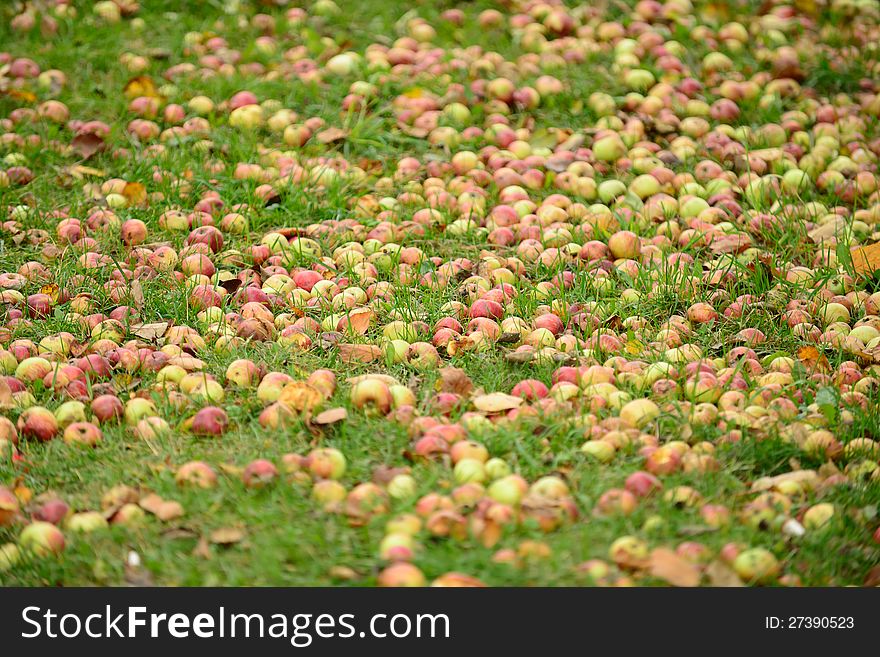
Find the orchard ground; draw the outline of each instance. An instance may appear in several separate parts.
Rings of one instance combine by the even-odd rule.
[[[853,270],[848,249],[880,240],[878,10],[875,2],[535,2],[411,3],[320,0],[316,3],[120,1],[4,3],[0,9],[0,258],[3,428],[0,467],[0,582],[11,585],[374,585],[378,584],[595,585],[876,585],[880,578],[880,418],[880,293]],[[257,383],[268,372],[286,373],[274,391]],[[209,485],[192,485],[194,468]]]

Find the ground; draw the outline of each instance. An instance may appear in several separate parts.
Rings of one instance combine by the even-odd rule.
[[[856,585],[878,583],[880,299],[870,272],[854,270],[849,250],[880,241],[878,5],[873,1],[601,2],[291,2],[119,0],[112,2],[5,2],[0,9],[0,303],[0,413],[0,582],[10,585],[364,585],[388,584],[585,585]],[[184,476],[191,461],[216,478],[203,488]],[[108,395],[118,398],[125,415],[104,417]]]

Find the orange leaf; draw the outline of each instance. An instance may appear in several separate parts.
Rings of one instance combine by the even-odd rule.
[[[699,585],[700,579],[700,571],[694,564],[686,560],[667,548],[658,548],[652,551],[650,558],[650,571],[652,576],[663,580],[675,586],[684,587],[693,587]]]
[[[142,183],[134,182],[128,182],[124,187],[121,194],[126,198],[130,206],[134,206],[143,205],[147,199],[146,188]]]
[[[819,352],[815,346],[807,345],[798,349],[797,353],[797,357],[807,370],[817,370],[815,369],[826,370],[829,368],[829,363],[827,358]]]
[[[31,92],[17,89],[10,89],[2,91],[4,94],[14,99],[22,102],[31,103],[36,102],[37,98],[36,95]]]
[[[368,308],[359,308],[352,310],[346,315],[341,318],[337,325],[337,330],[341,332],[348,330],[360,335],[364,335],[367,331],[375,318],[375,312]]]

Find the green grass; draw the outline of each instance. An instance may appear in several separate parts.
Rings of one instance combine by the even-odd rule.
[[[45,146],[50,140],[69,141],[69,132],[43,122],[16,124],[13,133],[39,136],[38,144],[0,145],[0,157],[18,151],[35,176],[29,185],[0,187],[0,209],[26,204],[33,209],[20,223],[23,229],[55,230],[44,214],[62,207],[83,220],[99,201],[87,197],[82,184],[116,178],[142,182],[164,200],[117,212],[122,219],[139,218],[149,226],[149,242],[168,241],[180,249],[187,234],[161,230],[158,217],[169,207],[190,208],[205,191],[219,191],[226,205],[251,204],[248,232],[226,236],[225,250],[247,248],[271,230],[353,217],[353,201],[367,194],[395,197],[406,185],[392,178],[398,160],[406,155],[444,161],[452,154],[398,130],[392,100],[409,89],[442,96],[450,82],[464,85],[475,125],[483,126],[486,112],[468,87],[477,75],[468,70],[402,79],[377,70],[362,75],[380,90],[366,113],[341,112],[353,76],[317,84],[241,75],[163,79],[167,67],[199,59],[182,47],[187,32],[211,32],[242,52],[242,61],[277,66],[285,49],[304,46],[310,57],[320,59],[328,39],[344,50],[362,51],[372,43],[390,45],[405,32],[404,3],[339,1],[340,13],[290,25],[270,3],[239,2],[240,12],[226,12],[231,2],[141,2],[141,28],[129,18],[110,26],[92,16],[89,2],[76,2],[80,17],[60,20],[52,40],[8,26],[18,3],[0,6],[1,49],[65,72],[69,82],[58,95],[74,117],[110,124],[109,148],[85,163],[103,173],[77,181],[65,173],[77,158]],[[24,462],[0,459],[0,484],[23,487],[40,497],[61,496],[75,511],[99,509],[105,491],[120,483],[182,503],[186,515],[166,524],[149,515],[140,524],[69,537],[66,551],[58,558],[26,559],[0,575],[1,584],[36,586],[123,585],[133,576],[124,568],[129,551],[138,552],[150,581],[160,585],[374,585],[385,563],[378,554],[386,522],[397,513],[411,513],[419,496],[456,488],[449,463],[410,460],[411,437],[403,425],[352,408],[346,377],[381,370],[414,390],[421,414],[430,414],[438,373],[397,364],[350,364],[318,342],[306,352],[254,341],[224,352],[208,348],[197,355],[219,381],[232,360],[243,357],[300,379],[319,367],[335,371],[340,385],[327,405],[347,408],[348,420],[319,430],[300,419],[280,430],[266,430],[256,420],[264,405],[251,390],[227,389],[224,403],[233,427],[220,438],[194,438],[181,427],[197,406],[178,409],[153,388],[155,373],[113,377],[124,400],[132,389],[152,390],[158,412],[174,429],[168,437],[141,441],[124,425],[104,425],[104,442],[90,450],[56,441],[19,445]],[[743,427],[739,443],[720,440],[736,423],[700,425],[686,412],[675,412],[677,400],[650,429],[660,441],[716,442],[717,472],[680,472],[663,477],[664,489],[692,486],[705,502],[729,506],[733,522],[722,529],[707,526],[696,507],[679,508],[658,495],[642,501],[631,515],[593,513],[604,491],[618,487],[645,462],[634,446],[621,449],[610,464],[599,464],[583,454],[585,408],[489,426],[470,435],[530,482],[553,473],[566,479],[580,517],[548,533],[531,520],[506,527],[498,543],[488,548],[474,538],[436,538],[422,531],[415,562],[430,580],[450,571],[469,573],[492,585],[586,585],[596,583],[575,568],[587,559],[608,559],[609,545],[621,535],[637,535],[654,547],[700,541],[713,556],[730,542],[772,550],[786,573],[798,573],[804,585],[859,585],[880,554],[871,539],[880,492],[876,476],[793,498],[792,517],[820,501],[833,503],[838,512],[830,526],[794,540],[773,527],[753,527],[739,517],[755,479],[824,465],[785,436],[785,421]],[[760,328],[767,340],[754,348],[759,360],[794,354],[807,342],[782,320],[787,299],[815,300],[818,287],[842,273],[837,267],[817,267],[815,280],[797,285],[777,278],[766,263],[813,266],[816,247],[807,240],[804,217],[780,213],[779,225],[753,236],[755,251],[721,258],[696,240],[678,248],[694,258],[693,264],[642,269],[634,278],[613,270],[608,287],[598,284],[595,274],[572,263],[527,263],[508,313],[530,320],[544,303],[536,285],[571,270],[574,284],[556,295],[565,305],[592,302],[605,327],[635,315],[645,327],[629,330],[628,340],[645,345],[669,320],[716,291],[729,302],[747,293],[761,298],[737,315],[695,328],[688,339],[708,358],[725,358],[743,328]],[[201,94],[220,102],[243,89],[349,132],[343,143],[326,146],[313,139],[297,152],[302,158],[334,154],[352,163],[376,161],[382,173],[323,187],[293,182],[268,206],[256,197],[257,182],[235,179],[235,164],[261,162],[264,149],[291,150],[276,132],[234,130],[219,110],[211,116],[210,153],[195,148],[196,137],[184,138],[160,157],[150,156],[124,130],[131,116],[122,89],[133,75],[118,58],[123,52],[150,55],[148,74],[179,104]],[[346,488],[370,480],[379,466],[410,467],[419,487],[413,499],[391,500],[389,511],[356,526],[344,514],[324,512],[311,497],[310,485],[284,477],[264,490],[246,489],[238,471],[257,457],[279,463],[285,453],[305,454],[318,445],[338,448],[347,456]],[[592,134],[598,117],[587,101],[594,91],[605,91],[621,104],[628,91],[612,67],[613,54],[607,43],[580,62],[552,68],[566,89],[535,110],[512,112],[510,126],[545,136],[551,127]],[[484,30],[474,20],[480,11],[502,6],[481,0],[461,7],[469,19],[459,28],[438,19],[455,2],[419,2],[408,12],[437,26],[436,44],[448,50],[476,46],[498,54],[515,73],[524,53],[517,35],[505,26]],[[443,364],[463,368],[478,389],[507,392],[524,377],[550,382],[556,363],[514,364],[503,357],[510,347],[497,345],[485,352],[456,355]],[[845,33],[817,54],[802,85],[824,99],[859,91],[859,81],[877,72],[876,50],[840,63],[835,50],[848,43]],[[184,287],[164,275],[143,282],[142,321],[171,321],[204,331]],[[517,255],[515,247],[492,247],[480,230],[456,238],[434,226],[402,243],[445,261],[466,257],[478,262],[484,249],[504,258]],[[432,325],[446,315],[444,303],[468,300],[455,281],[436,291],[397,283],[386,310]],[[821,406],[829,427],[844,445],[854,438],[879,438],[876,389],[868,394],[868,407]],[[785,112],[813,107],[802,95],[743,103],[735,127],[779,122]],[[797,400],[798,423],[815,417],[829,387],[799,368],[782,396]],[[17,327],[12,338],[35,340],[63,330],[89,340],[62,303],[50,317]],[[0,235],[0,272],[14,272],[27,261],[46,261],[41,245],[19,244],[3,231]],[[190,460],[205,460],[219,472],[218,487],[207,491],[180,488],[174,470]],[[253,45],[260,32],[247,20],[260,11],[276,16],[277,55],[262,54]],[[770,37],[760,35],[740,53],[725,50],[745,77],[770,67],[750,46],[768,46]],[[688,48],[683,60],[697,72],[709,49],[682,25],[671,25],[669,34]],[[511,565],[492,559],[500,548],[517,550],[526,541],[544,541],[551,554]],[[60,287],[84,271],[72,246],[47,264]],[[103,285],[129,254],[115,234],[96,236],[101,251],[117,263],[93,275]],[[772,202],[839,204],[835,191],[814,188],[800,196],[784,192]],[[688,290],[688,281],[714,266],[733,275],[730,284]],[[104,288],[87,281],[72,292],[92,292],[97,313],[119,305]],[[223,547],[206,540],[221,527],[242,529],[242,541]],[[155,169],[190,178],[190,193],[152,178]],[[32,389],[36,403],[54,410],[63,399],[38,384]],[[619,214],[622,226],[651,238],[656,225]],[[676,174],[691,172],[698,160],[718,158],[709,151],[670,165]],[[622,583],[663,584],[645,573],[620,573]],[[528,191],[535,203],[558,191],[551,173],[543,189]],[[841,349],[824,350],[832,369],[854,357]],[[16,541],[22,525],[0,527],[0,544]],[[23,104],[0,93],[0,119]],[[877,139],[877,117],[865,117],[863,141]],[[350,238],[320,237],[325,256]],[[624,3],[607,3],[605,20],[622,19]],[[359,341],[378,343],[385,316]],[[650,393],[632,382],[617,387],[636,398]],[[595,178],[631,180],[633,172],[612,170]],[[333,566],[351,567],[353,580],[334,579]],[[646,139],[670,146],[647,122]],[[652,363],[666,356],[648,349],[637,357]],[[395,207],[397,219],[408,219],[417,208]],[[307,310],[319,322],[331,311],[318,307]],[[497,203],[497,188],[490,184],[487,208]],[[760,384],[749,372],[742,372],[752,392]],[[535,84],[536,74],[517,79],[518,86]],[[620,296],[625,289],[641,293],[635,302]],[[211,159],[224,164],[216,173],[205,170]],[[459,148],[477,151],[485,144],[476,140]],[[588,205],[599,201],[571,194],[572,200]],[[459,421],[467,407],[452,411],[449,421]],[[23,292],[36,293],[41,285],[32,281]],[[598,421],[617,414],[602,408]],[[420,274],[437,268],[424,261]],[[850,208],[869,207],[860,198]],[[601,229],[590,239],[608,239]]]

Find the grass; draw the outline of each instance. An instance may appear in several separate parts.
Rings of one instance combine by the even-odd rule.
[[[175,428],[170,435],[150,442],[135,437],[128,426],[104,425],[104,442],[90,450],[59,441],[20,444],[24,464],[0,459],[0,482],[44,496],[59,495],[75,510],[97,509],[108,488],[123,484],[181,502],[186,515],[167,524],[149,516],[137,525],[70,537],[60,558],[26,559],[0,575],[1,584],[36,586],[123,585],[136,580],[125,564],[129,551],[140,554],[147,580],[158,585],[373,585],[384,565],[378,551],[388,519],[412,511],[419,496],[456,488],[448,463],[409,461],[411,438],[402,425],[352,409],[344,377],[375,371],[389,372],[416,392],[420,412],[430,415],[437,374],[397,364],[360,365],[343,362],[335,349],[289,350],[276,344],[252,342],[224,352],[207,349],[197,355],[220,381],[229,362],[243,357],[300,379],[319,367],[335,371],[341,383],[330,405],[348,408],[348,420],[320,430],[300,420],[280,430],[265,430],[256,420],[264,405],[250,390],[227,389],[224,403],[233,428],[219,438],[194,438],[180,427],[193,410],[177,408],[160,392],[152,395],[158,411]],[[175,103],[203,94],[219,102],[244,89],[349,132],[342,144],[324,146],[313,139],[299,151],[304,158],[334,153],[353,163],[370,160],[388,177],[404,154],[445,161],[450,153],[398,130],[391,101],[406,91],[442,96],[450,82],[464,84],[471,103],[472,72],[401,79],[377,71],[366,76],[380,90],[368,113],[345,113],[340,109],[353,78],[331,78],[323,84],[241,75],[163,79],[167,67],[199,59],[181,46],[188,32],[207,32],[221,36],[247,60],[276,67],[285,49],[301,46],[318,60],[329,39],[341,49],[362,51],[371,43],[393,44],[408,3],[338,1],[339,13],[292,25],[266,3],[234,2],[141,2],[141,28],[129,18],[110,26],[92,16],[87,2],[76,2],[80,18],[60,20],[55,38],[13,31],[9,24],[18,3],[0,6],[0,42],[5,50],[67,73],[68,83],[58,96],[76,117],[110,124],[109,149],[86,162],[103,174],[72,180],[73,155],[45,147],[50,140],[70,140],[63,129],[35,121],[14,126],[20,136],[38,135],[40,142],[19,148],[0,145],[0,156],[18,151],[36,176],[29,185],[0,187],[0,207],[31,206],[22,228],[53,230],[44,213],[61,208],[83,219],[97,201],[87,197],[82,184],[116,177],[144,183],[164,200],[119,213],[146,222],[151,241],[169,241],[180,249],[185,235],[160,229],[158,216],[169,207],[188,207],[206,190],[218,191],[227,205],[251,204],[249,231],[227,238],[225,249],[242,249],[279,227],[298,227],[352,216],[352,200],[369,193],[394,197],[405,188],[399,180],[341,182],[324,188],[292,183],[268,206],[256,197],[257,183],[234,177],[236,162],[262,162],[263,147],[286,149],[277,133],[233,130],[219,111],[211,116],[210,153],[185,138],[160,157],[149,156],[124,130],[131,117],[122,90],[133,74],[120,60],[121,53],[152,54],[144,74],[165,85]],[[783,435],[784,423],[743,427],[740,442],[718,441],[732,426],[701,425],[686,414],[665,412],[655,430],[659,441],[717,442],[718,472],[680,472],[664,477],[664,488],[693,487],[707,503],[728,505],[735,512],[731,525],[720,529],[708,526],[695,506],[681,508],[657,496],[642,501],[631,515],[592,513],[605,490],[619,487],[644,462],[634,446],[622,449],[610,464],[599,464],[583,454],[582,412],[488,427],[470,435],[530,482],[552,473],[565,477],[580,517],[549,534],[530,521],[506,528],[498,544],[488,548],[474,538],[435,538],[423,532],[415,562],[430,580],[452,570],[469,573],[492,585],[586,585],[596,583],[576,567],[588,559],[608,559],[609,544],[622,535],[638,535],[655,547],[699,540],[714,556],[729,542],[770,549],[784,568],[810,586],[860,584],[880,555],[871,539],[880,492],[876,477],[795,498],[793,515],[820,501],[832,502],[839,512],[830,527],[793,540],[774,527],[754,527],[737,517],[756,479],[823,465]],[[634,277],[612,271],[610,287],[597,286],[595,273],[565,264],[526,263],[511,311],[528,320],[544,302],[536,285],[566,270],[574,272],[573,286],[559,293],[565,304],[593,302],[604,322],[636,316],[645,322],[629,339],[642,342],[711,291],[704,288],[688,291],[689,279],[716,265],[734,276],[725,294],[812,300],[819,285],[783,282],[749,253],[722,259],[695,240],[681,249],[695,258],[692,266],[643,269]],[[379,466],[410,467],[419,487],[413,499],[391,500],[389,512],[356,527],[342,514],[325,513],[311,498],[310,485],[285,480],[255,491],[241,485],[239,470],[257,457],[280,463],[283,454],[307,452],[317,446],[335,446],[347,456],[346,488],[370,480]],[[590,132],[598,119],[587,99],[599,89],[622,101],[628,91],[612,68],[613,53],[608,47],[552,71],[567,89],[537,110],[513,112],[511,124],[545,136],[551,127]],[[793,354],[806,343],[782,319],[783,304],[750,304],[741,313],[695,329],[689,340],[710,357],[724,357],[743,328],[760,328],[767,340],[755,348],[758,359]],[[483,30],[472,17],[497,3],[479,0],[462,7],[469,19],[459,28],[439,20],[440,12],[456,4],[419,2],[407,13],[438,25],[436,43],[448,49],[477,45],[515,65],[524,54],[517,36],[505,27]],[[549,382],[556,365],[511,363],[498,345],[486,352],[455,355],[444,364],[464,369],[479,389],[507,392],[524,377]],[[823,97],[855,92],[877,62],[870,54],[841,64],[835,60],[840,43],[823,51],[802,84]],[[786,216],[756,239],[756,248],[773,262],[812,266],[816,248],[807,242],[804,217]],[[143,321],[168,321],[203,329],[185,291],[167,275],[143,282]],[[485,248],[504,258],[516,255],[515,247],[491,247],[480,230],[455,238],[433,226],[405,243],[444,260],[467,257],[477,261]],[[447,314],[443,304],[467,299],[453,283],[436,291],[397,283],[387,310],[433,324]],[[876,388],[866,408],[835,403],[827,421],[842,444],[859,437],[879,438]],[[745,107],[736,124],[756,129],[806,105],[799,95]],[[209,491],[179,488],[173,479],[176,468],[192,459],[210,462],[220,474],[218,486]],[[62,330],[87,338],[62,304],[52,316],[15,329],[14,338],[35,340]],[[6,232],[0,234],[0,271],[11,272],[30,260],[43,260],[42,245],[16,244]],[[816,415],[809,405],[828,387],[799,369],[788,396],[800,391],[798,421]],[[247,20],[261,10],[277,17],[278,55],[260,53],[253,44],[261,32]],[[85,271],[72,247],[48,264],[60,286]],[[517,567],[492,559],[500,548],[525,550],[531,540],[549,546],[546,558],[522,558]],[[697,70],[709,48],[677,24],[671,34],[688,48],[684,60]],[[840,203],[832,191],[815,188],[802,197],[782,193],[780,203]],[[113,377],[124,399],[132,388],[151,390],[155,373]],[[155,168],[181,176],[191,173],[189,197],[172,184],[152,180]],[[97,236],[101,252],[125,263],[126,251],[115,235]],[[242,529],[242,540],[226,546],[205,540],[218,528]],[[106,287],[80,286],[94,295],[97,313],[117,306]],[[727,52],[744,71],[768,67],[751,52]],[[37,404],[56,409],[61,397],[37,384],[32,391]],[[22,105],[12,96],[0,94],[0,119]],[[550,174],[544,188],[529,191],[536,202],[558,191]],[[646,574],[622,574],[624,583],[663,584]],[[826,350],[832,369],[853,357],[842,350]],[[14,542],[21,527],[0,527],[0,544]],[[671,164],[676,174],[692,171],[696,158]],[[622,3],[608,3],[606,18],[625,16]],[[817,268],[817,282],[838,276],[838,268]],[[649,238],[654,227],[634,221],[627,227]],[[321,239],[325,255],[349,239]],[[378,342],[384,317],[361,341]],[[877,139],[877,120],[866,122],[864,139]],[[624,382],[617,387],[638,398],[646,390]],[[352,568],[351,580],[334,576],[333,565]],[[595,177],[629,180],[632,173],[612,171]],[[483,124],[484,107],[474,104],[473,124]],[[635,302],[620,296],[626,288],[641,293]],[[223,164],[217,172],[205,172],[210,159]],[[589,205],[597,200],[570,194],[572,200]],[[418,209],[396,208],[403,220]],[[533,84],[537,75],[525,75],[517,84]],[[127,148],[131,156],[113,156],[114,148]],[[95,277],[105,284],[114,266]],[[462,419],[463,408],[452,411],[450,421]],[[309,310],[319,322],[328,310]],[[645,360],[661,360],[662,354],[644,353]],[[645,137],[669,145],[660,134]],[[492,185],[488,207],[498,200]],[[751,389],[759,384],[744,372]]]

